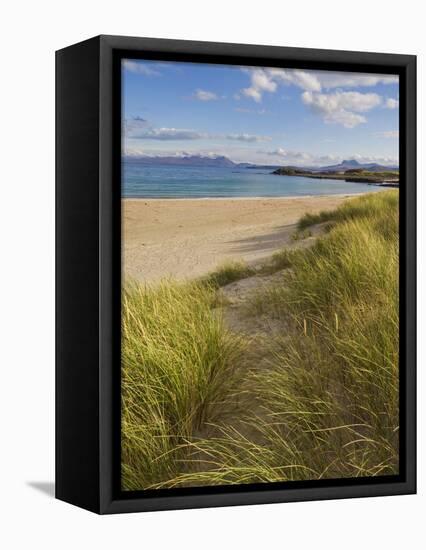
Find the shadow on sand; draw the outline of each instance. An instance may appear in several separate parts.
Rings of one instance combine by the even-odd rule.
[[[227,241],[234,246],[230,249],[236,252],[267,252],[274,251],[283,247],[290,243],[291,243],[291,237],[297,228],[297,224],[290,224],[292,225],[281,226],[266,234],[256,235],[246,238],[237,240]]]

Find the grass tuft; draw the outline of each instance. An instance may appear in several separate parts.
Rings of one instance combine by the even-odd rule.
[[[397,191],[386,191],[388,192],[373,193],[357,198],[348,201],[335,210],[327,211],[322,211],[317,214],[306,213],[298,222],[298,230],[301,231],[309,227],[320,223],[333,221],[336,222],[341,222],[364,217],[371,218],[378,216],[384,221],[387,213],[397,211],[398,207],[399,196]]]
[[[206,276],[201,281],[215,288],[219,288],[227,285],[231,283],[251,276],[255,274],[255,269],[249,266],[245,262],[239,261],[229,261],[231,262],[226,262],[215,271]]]

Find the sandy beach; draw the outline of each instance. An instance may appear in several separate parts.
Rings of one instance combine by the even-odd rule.
[[[308,212],[315,213],[325,209],[334,209],[350,196],[348,195],[332,195],[290,198],[212,199],[123,199],[123,275],[145,282],[154,282],[166,277],[172,277],[180,280],[199,276],[215,269],[226,261],[243,260],[251,264],[256,264],[291,242],[296,223],[302,215]]]

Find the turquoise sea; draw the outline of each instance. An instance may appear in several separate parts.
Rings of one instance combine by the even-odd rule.
[[[340,194],[353,194],[380,191],[380,187],[361,183],[352,183],[338,180],[272,175],[270,169],[261,169],[210,167],[197,167],[162,165],[147,166],[137,162],[124,161],[122,165],[122,196],[126,198],[209,198],[232,197],[275,197]]]

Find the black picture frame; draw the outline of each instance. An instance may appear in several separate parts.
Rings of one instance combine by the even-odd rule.
[[[416,492],[416,56],[355,52],[110,36],[102,35],[60,50],[56,54],[56,498],[100,514],[342,498],[410,494]],[[396,74],[400,76],[400,225],[401,229],[400,280],[400,399],[401,409],[400,474],[396,476],[237,486],[216,487],[122,493],[119,487],[120,450],[120,328],[121,270],[120,169],[121,139],[119,66],[121,58],[126,56],[150,59],[261,66],[288,67]]]

